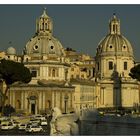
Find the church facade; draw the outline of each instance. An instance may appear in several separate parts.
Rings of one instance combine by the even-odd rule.
[[[8,101],[15,109],[16,107],[16,111],[27,112],[27,113],[36,114],[46,112],[52,108],[56,107],[56,106],[61,109],[63,113],[69,113],[74,111],[73,102],[74,87],[69,83],[69,79],[68,70],[70,66],[66,61],[64,49],[59,41],[54,37],[53,36],[52,32],[53,28],[53,24],[51,18],[47,15],[45,9],[43,13],[40,17],[36,22],[36,32],[34,36],[27,43],[23,53],[24,53],[23,57],[21,58],[24,65],[30,69],[32,75],[32,79],[30,83],[28,84],[16,84],[12,86],[11,87],[9,91],[9,101]],[[13,51],[11,47],[11,50],[8,50],[7,57],[11,60],[15,59],[18,60],[15,52],[13,47]]]

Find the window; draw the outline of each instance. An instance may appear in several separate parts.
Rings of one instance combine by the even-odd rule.
[[[112,47],[112,45],[110,45],[110,50]]]
[[[38,46],[36,44],[33,49],[36,50],[38,49]]]
[[[74,71],[74,68],[71,68],[71,71]]]
[[[113,62],[111,61],[109,61],[109,70],[112,70],[113,68]]]
[[[124,70],[127,70],[127,62],[124,62]]]
[[[52,69],[52,77],[55,77],[55,69]]]
[[[113,30],[115,33],[115,25],[113,25]]]
[[[126,47],[127,46],[123,46],[124,50]]]
[[[59,69],[58,68],[50,67],[49,68],[48,73],[49,77],[59,77]]]
[[[31,73],[32,77],[37,77],[37,71],[36,70],[32,70]]]
[[[51,46],[51,50],[52,49],[55,47]]]
[[[28,58],[26,58],[26,62],[28,62]]]
[[[45,23],[45,28],[47,31],[47,23]]]

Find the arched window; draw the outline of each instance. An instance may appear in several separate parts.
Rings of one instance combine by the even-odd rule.
[[[55,77],[55,69],[52,69],[52,77]]]
[[[28,58],[26,58],[26,62],[28,62]]]
[[[47,31],[47,23],[45,23],[45,28]]]
[[[124,62],[124,70],[127,70],[127,62]]]
[[[109,70],[112,70],[113,68],[113,62],[111,61],[109,61]]]
[[[115,32],[115,25],[113,25],[113,32]]]

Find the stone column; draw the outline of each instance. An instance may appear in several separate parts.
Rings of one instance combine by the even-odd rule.
[[[41,110],[42,106],[42,93],[40,91],[39,96],[39,110]]]
[[[52,93],[51,92],[52,96],[52,108],[54,108],[54,91],[51,91]]]
[[[9,95],[10,97],[10,105],[12,105],[12,93],[11,91]]]
[[[24,97],[25,101],[24,99],[25,104],[25,108],[24,106],[26,113],[28,109],[28,104],[27,93],[25,91],[24,95],[25,93],[25,99]]]
[[[45,110],[45,94],[46,93],[42,92],[43,96],[42,94],[43,98],[43,110]]]
[[[25,98],[23,97],[24,95],[23,96],[24,92],[21,92],[21,108],[23,111],[24,100],[23,99]]]
[[[13,103],[12,104],[15,109],[15,93],[13,91],[13,102],[12,100]]]

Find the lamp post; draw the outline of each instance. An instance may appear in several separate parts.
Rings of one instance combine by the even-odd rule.
[[[68,95],[65,95],[64,97],[64,101],[65,111],[65,115],[67,112],[67,103],[69,98]]]

